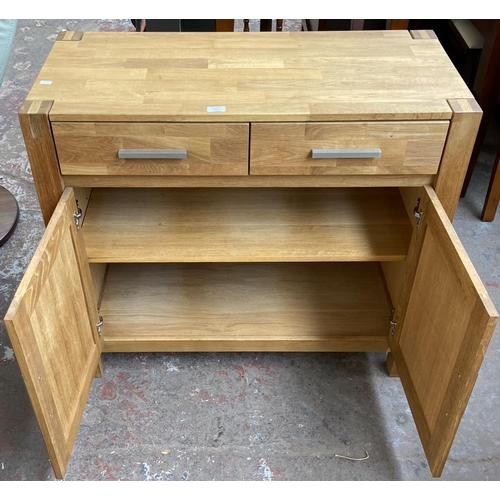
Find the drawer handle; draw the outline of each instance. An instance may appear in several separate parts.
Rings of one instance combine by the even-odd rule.
[[[381,148],[358,148],[356,149],[312,149],[312,158],[377,158],[381,157]]]
[[[120,149],[118,152],[118,157],[126,159],[187,159],[187,150],[183,149]]]

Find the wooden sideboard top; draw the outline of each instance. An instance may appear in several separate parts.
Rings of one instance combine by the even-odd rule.
[[[50,113],[51,121],[320,121],[343,120],[445,119],[453,115],[447,100],[473,97],[432,32],[382,31],[351,31],[353,32],[203,33],[62,32],[55,43],[29,95],[27,100],[54,101]]]

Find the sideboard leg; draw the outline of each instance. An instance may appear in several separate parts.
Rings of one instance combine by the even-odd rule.
[[[434,182],[434,189],[451,222],[456,210],[470,158],[473,150],[476,136],[482,116],[482,112],[474,99],[461,99],[451,99],[448,102],[453,114],[451,119],[448,137],[445,145],[439,170]]]
[[[60,174],[58,161],[52,134],[49,114],[53,101],[30,101],[26,100],[19,111],[19,119],[25,142],[28,157],[45,225],[47,225],[64,190],[64,183]]]
[[[104,367],[103,366],[104,360],[104,356],[101,354],[94,376],[94,378],[101,378],[103,374]]]
[[[399,375],[395,361],[391,352],[388,352],[386,360],[387,369],[389,377],[399,377]]]

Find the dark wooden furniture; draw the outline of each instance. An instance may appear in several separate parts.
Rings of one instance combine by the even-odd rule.
[[[234,31],[234,19],[203,19],[199,20],[195,19],[182,20],[170,19],[138,19],[132,21],[137,31],[162,32],[209,32],[213,31],[220,32],[230,32]],[[272,19],[260,19],[260,32],[272,31]],[[282,31],[283,25],[283,19],[276,19],[276,31]],[[243,31],[249,32],[249,19],[244,19],[244,27]]]
[[[472,91],[483,111],[483,118],[479,130],[462,189],[461,196],[465,196],[469,184],[490,124],[493,113],[500,96],[500,20],[479,20],[473,22],[482,33],[485,39]],[[500,144],[499,144],[491,179],[481,217],[482,221],[490,221],[494,219],[500,196],[500,177],[498,164],[500,160]]]
[[[318,20],[304,19],[302,25],[303,27],[303,31],[348,31],[352,30],[356,31],[361,30],[383,30],[387,29],[396,30],[404,30],[408,29],[409,20],[399,19],[320,19]]]

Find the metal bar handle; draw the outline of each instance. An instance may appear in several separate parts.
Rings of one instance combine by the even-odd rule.
[[[187,159],[187,149],[119,149],[118,154],[118,158],[131,159]]]
[[[381,148],[357,148],[355,149],[312,149],[312,159],[325,158],[377,158],[381,157]]]

